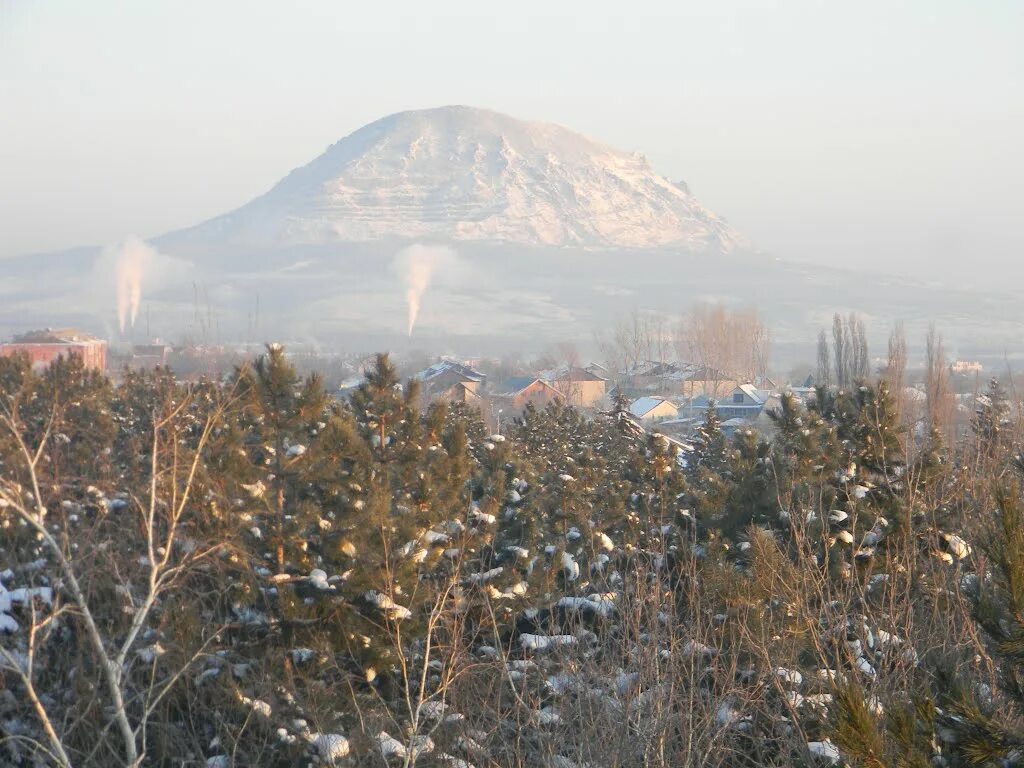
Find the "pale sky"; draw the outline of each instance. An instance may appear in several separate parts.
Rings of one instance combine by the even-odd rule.
[[[112,241],[133,233],[146,238],[237,208],[359,126],[395,111],[459,103],[488,107],[523,118],[556,122],[623,149],[644,152],[661,174],[688,182],[695,195],[766,251],[787,258],[906,271],[931,263],[943,277],[981,276],[995,286],[1024,275],[1024,198],[1024,2],[1009,0],[833,1],[515,2],[304,2],[0,0],[0,257]]]

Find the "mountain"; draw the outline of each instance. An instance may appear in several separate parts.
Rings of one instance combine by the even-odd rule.
[[[922,339],[933,320],[960,356],[1018,347],[1023,330],[1020,290],[980,293],[935,279],[929,282],[784,261],[750,249],[739,234],[697,202],[683,183],[658,176],[641,156],[618,151],[560,127],[462,106],[392,114],[356,131],[243,207],[198,225],[151,239],[155,251],[133,269],[142,271],[140,325],[120,332],[115,290],[118,267],[128,248],[86,248],[0,260],[0,339],[15,331],[74,325],[118,341],[156,336],[204,342],[294,340],[359,350],[424,348],[469,353],[540,351],[554,342],[573,341],[592,350],[595,333],[604,333],[632,312],[654,311],[676,318],[697,300],[756,307],[772,330],[777,359],[811,360],[818,329],[830,327],[833,311],[862,313],[875,351],[883,348],[893,321],[904,320],[909,338]],[[407,298],[413,277],[422,287],[426,275],[409,271],[407,247],[437,246],[413,337],[408,336]]]
[[[223,245],[318,244],[389,239],[499,242],[533,246],[604,248],[676,247],[689,251],[728,252],[744,246],[745,240],[725,222],[700,204],[685,187],[656,174],[642,155],[620,151],[553,124],[523,121],[495,112],[463,105],[399,113],[380,119],[343,138],[307,165],[294,170],[265,194],[234,211],[163,239],[168,243],[195,243]]]

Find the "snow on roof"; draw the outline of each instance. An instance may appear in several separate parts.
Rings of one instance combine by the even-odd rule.
[[[624,372],[630,375],[648,376],[669,379],[684,379],[699,367],[690,362],[676,361],[659,361],[645,360],[632,365]]]
[[[506,380],[500,391],[506,394],[517,394],[525,389],[538,380],[538,377],[522,376],[524,377],[513,377]]]
[[[672,436],[657,432],[659,435],[673,445],[678,446],[683,454],[693,453],[694,447],[692,443],[680,439]]]
[[[737,428],[749,426],[748,420],[742,417],[736,417],[727,420],[721,423],[721,428]]]
[[[542,372],[539,378],[547,382],[566,381],[580,382],[583,381],[608,381],[605,377],[583,368],[562,366],[562,367]]]
[[[629,411],[636,417],[641,418],[649,413],[662,404],[667,404],[675,410],[676,406],[664,398],[650,396],[646,396],[638,399],[629,406]]]
[[[414,378],[423,382],[427,382],[449,373],[453,373],[469,381],[477,382],[481,382],[486,379],[486,375],[479,372],[468,366],[453,360],[448,359],[444,359],[415,374]]]
[[[715,369],[708,366],[701,366],[688,373],[683,380],[698,382],[697,381],[722,381],[735,380],[734,376],[726,372]]]
[[[63,328],[57,329],[47,328],[27,332],[15,337],[12,343],[19,344],[62,344],[95,342],[100,340],[96,337],[73,328]]]
[[[584,368],[572,368],[569,372],[568,379],[574,381],[607,381],[607,378]]]
[[[765,398],[759,390],[752,384],[740,384],[737,388],[740,390],[756,402],[761,403],[765,402]]]

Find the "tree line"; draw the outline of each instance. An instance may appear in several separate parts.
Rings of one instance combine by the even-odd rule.
[[[24,358],[0,359],[0,659],[0,755],[11,765],[682,765],[1005,765],[1021,760],[1023,697],[1019,684],[1024,568],[1018,423],[998,381],[979,400],[969,437],[953,444],[935,427],[909,436],[888,379],[861,377],[854,387],[820,386],[808,404],[786,395],[772,414],[772,432],[724,434],[714,406],[687,442],[645,431],[630,418],[623,398],[592,419],[562,404],[525,411],[503,435],[491,435],[473,410],[440,402],[421,409],[415,381],[401,382],[387,356],[378,356],[350,400],[337,401],[316,374],[299,376],[282,347],[273,345],[224,380],[178,381],[170,371],[128,372],[117,385],[70,359],[35,373]]]

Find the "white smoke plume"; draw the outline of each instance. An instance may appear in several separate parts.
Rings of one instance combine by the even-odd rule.
[[[414,244],[403,249],[396,256],[394,264],[395,269],[405,284],[408,315],[407,332],[411,336],[420,312],[423,297],[429,287],[436,272],[455,264],[455,252],[449,247]]]
[[[149,279],[158,255],[154,249],[137,238],[128,238],[120,243],[106,248],[100,260],[100,265],[106,265],[105,269],[112,271],[115,283],[117,307],[118,324],[122,334],[136,322],[141,302],[144,282]]]
[[[123,334],[127,328],[133,327],[138,316],[138,307],[142,300],[142,282],[146,273],[157,257],[157,251],[136,238],[130,238],[114,247],[115,278],[117,282],[118,302],[118,326]]]

